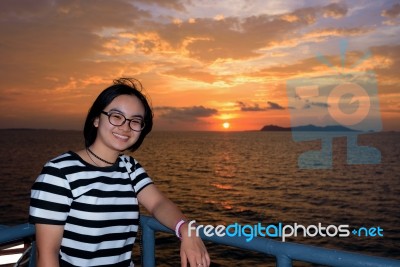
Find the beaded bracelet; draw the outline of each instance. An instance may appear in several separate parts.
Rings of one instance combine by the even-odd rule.
[[[180,229],[183,224],[187,222],[186,221],[182,219],[176,224],[175,229],[175,233],[177,237],[181,240],[182,240],[182,237],[180,233]]]

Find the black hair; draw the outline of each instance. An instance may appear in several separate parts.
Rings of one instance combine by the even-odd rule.
[[[144,115],[144,129],[142,130],[138,139],[132,146],[127,149],[133,152],[137,150],[142,143],[146,135],[152,130],[153,122],[153,113],[148,101],[145,95],[141,92],[143,88],[141,84],[137,79],[131,78],[120,78],[113,81],[113,85],[110,86],[101,92],[97,98],[94,102],[87,115],[84,127],[84,132],[85,144],[86,148],[93,144],[97,136],[97,127],[94,126],[94,120],[101,115],[101,113],[107,105],[108,106],[117,96],[124,95],[134,95],[140,100],[144,107],[145,112]]]

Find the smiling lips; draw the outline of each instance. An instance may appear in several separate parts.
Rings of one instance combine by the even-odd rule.
[[[113,132],[112,134],[119,139],[124,140],[122,141],[127,141],[129,138],[129,136],[123,135]]]

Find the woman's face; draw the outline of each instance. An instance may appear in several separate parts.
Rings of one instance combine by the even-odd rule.
[[[113,100],[109,105],[102,110],[109,114],[113,114],[118,116],[122,115],[128,120],[120,126],[111,125],[108,115],[102,114],[94,120],[94,126],[98,128],[95,144],[100,143],[113,150],[118,151],[123,151],[132,146],[138,139],[141,133],[142,132],[133,131],[129,124],[133,125],[137,122],[143,121],[145,112],[144,107],[140,100],[135,95],[120,95]],[[135,121],[132,123],[128,122],[131,118]]]

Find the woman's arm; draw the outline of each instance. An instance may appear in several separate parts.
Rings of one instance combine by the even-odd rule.
[[[59,252],[64,229],[64,225],[62,225],[35,224],[36,234],[37,258],[37,267],[59,267]]]
[[[175,230],[175,226],[181,219],[186,220],[186,218],[175,204],[160,192],[155,185],[151,184],[140,191],[138,195],[138,200],[156,219],[169,228]],[[187,223],[182,225],[180,233],[182,237],[181,250],[181,266],[186,267],[189,261],[190,266],[197,267],[205,267],[210,265],[210,258],[202,240],[193,233],[189,237]]]

